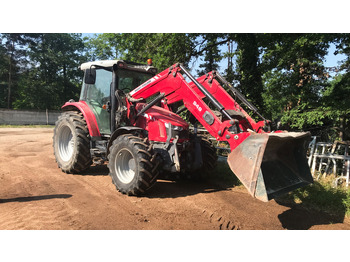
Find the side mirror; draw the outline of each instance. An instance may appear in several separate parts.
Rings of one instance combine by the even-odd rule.
[[[94,68],[90,68],[92,69],[86,69],[85,72],[84,80],[85,84],[95,84],[96,78],[96,69]]]

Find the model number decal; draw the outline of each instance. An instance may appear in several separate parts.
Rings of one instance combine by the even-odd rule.
[[[196,101],[193,101],[193,105],[194,105],[200,113],[202,111],[202,109],[199,105],[199,103],[198,105]]]

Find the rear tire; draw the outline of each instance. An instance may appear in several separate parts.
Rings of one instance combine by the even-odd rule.
[[[156,160],[156,155],[154,152],[152,147],[147,140],[130,134],[126,134],[118,137],[113,143],[110,149],[110,153],[108,156],[109,161],[108,165],[112,179],[118,191],[124,194],[131,195],[140,195],[153,186],[159,173],[158,168],[158,164]]]
[[[186,175],[187,179],[193,180],[197,181],[202,179],[203,178],[203,174],[208,173],[214,169],[216,167],[218,158],[216,153],[216,149],[212,143],[208,140],[202,137],[200,137],[201,139],[200,143],[201,147],[201,153],[203,165],[200,169],[192,171],[193,172],[187,172]]]
[[[90,138],[86,122],[81,112],[69,111],[61,114],[56,122],[55,129],[54,127],[53,145],[55,157],[59,168],[61,168],[64,173],[78,173],[83,171],[92,165],[92,160],[90,152]]]

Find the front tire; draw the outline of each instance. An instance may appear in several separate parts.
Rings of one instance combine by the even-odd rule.
[[[58,167],[62,169],[63,172],[68,173],[79,173],[91,166],[92,160],[90,152],[90,138],[86,122],[81,112],[69,111],[61,114],[56,122],[54,130],[53,143],[54,153]]]
[[[201,147],[203,164],[202,171],[211,171],[216,167],[217,163],[217,159],[218,159],[215,146],[207,139],[202,137],[201,142]]]
[[[131,195],[140,195],[153,186],[159,173],[158,170],[158,164],[156,160],[156,155],[153,150],[152,145],[149,144],[147,140],[130,134],[126,134],[118,137],[113,143],[110,149],[110,153],[108,156],[109,161],[108,165],[112,179],[118,191],[124,194]]]

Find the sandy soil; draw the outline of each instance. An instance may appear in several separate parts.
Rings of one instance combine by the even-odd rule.
[[[104,166],[91,167],[85,174],[79,174],[67,175],[58,168],[54,158],[52,144],[53,129],[45,128],[0,128],[0,229],[44,229],[48,230],[85,229],[114,230],[129,229],[133,230],[152,229],[165,230],[169,229],[234,230],[267,229],[272,230],[295,229],[350,229],[350,223],[344,216],[332,217],[326,214],[307,210],[298,205],[288,206],[282,205],[273,200],[268,203],[264,203],[252,198],[244,188],[227,188],[214,182],[207,182],[196,183],[187,181],[179,182],[172,182],[161,180],[143,197],[129,197],[117,192],[108,175],[108,169]]]

